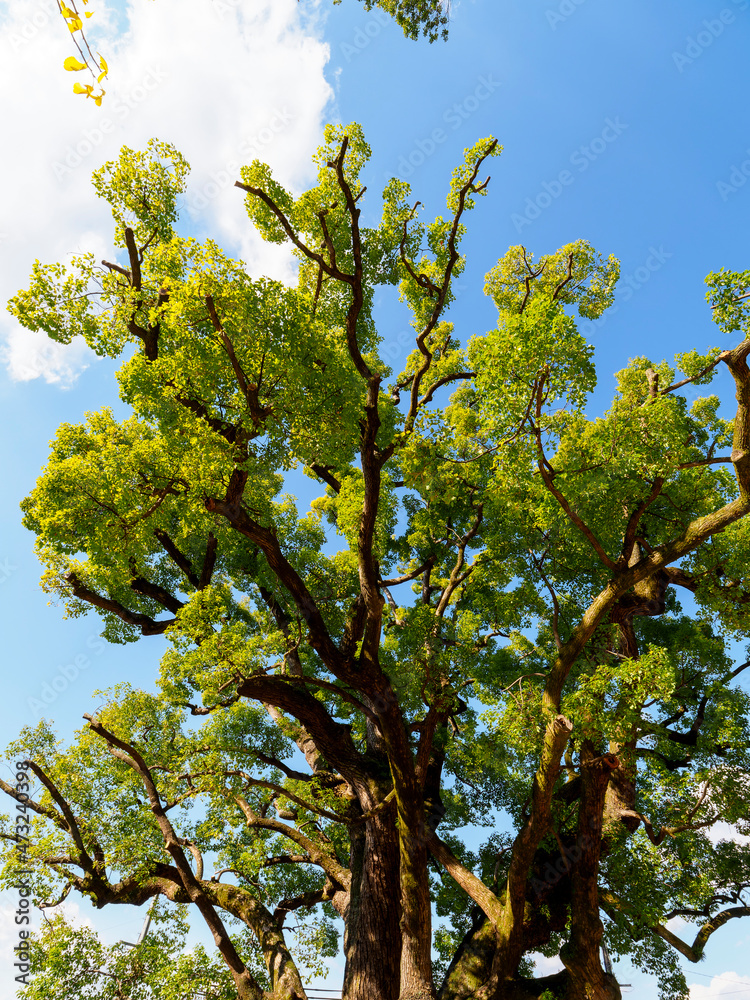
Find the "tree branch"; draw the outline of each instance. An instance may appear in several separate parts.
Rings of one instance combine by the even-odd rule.
[[[163,621],[157,621],[145,614],[131,611],[119,602],[108,598],[103,597],[84,585],[75,572],[69,571],[63,575],[69,585],[74,596],[104,610],[114,614],[128,624],[139,626],[143,635],[155,635],[162,634],[175,622],[174,618]]]

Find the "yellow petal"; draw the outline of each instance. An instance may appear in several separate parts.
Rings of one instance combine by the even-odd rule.
[[[84,12],[86,17],[89,18],[92,16],[93,16],[93,12],[91,12],[85,11],[87,12]]]
[[[77,58],[70,56],[65,59],[63,65],[65,70],[70,71],[78,71],[86,69],[86,64],[78,60]]]
[[[75,18],[68,21],[68,26],[71,33],[81,29],[82,27],[82,22],[79,18]]]
[[[75,83],[73,89],[75,94],[85,94],[88,96],[93,90],[93,86],[88,84],[87,85],[83,85],[79,83]]]
[[[62,4],[61,9],[62,14],[66,18],[75,18],[78,16],[76,12],[67,7],[66,5]]]
[[[106,60],[98,53],[97,53],[99,60],[101,72],[98,77],[97,82],[101,82],[102,79],[107,76],[108,72],[108,66]]]
[[[101,106],[103,94],[98,96],[94,97],[94,101],[97,106]]]

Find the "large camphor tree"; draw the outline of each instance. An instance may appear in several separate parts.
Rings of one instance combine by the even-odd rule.
[[[267,240],[291,246],[299,261],[297,287],[250,275],[213,242],[181,237],[175,228],[188,166],[173,147],[153,141],[143,154],[128,149],[94,174],[95,189],[112,204],[118,259],[34,267],[30,286],[10,302],[19,321],[64,343],[81,334],[99,355],[125,357],[118,381],[133,416],[119,423],[108,408],[59,429],[47,467],[22,508],[46,569],[42,584],[76,616],[96,608],[110,642],[166,636],[158,695],[118,685],[68,749],[60,748],[46,723],[22,733],[7,755],[31,776],[28,842],[5,826],[6,885],[26,867],[42,904],[80,892],[97,906],[159,903],[159,913],[198,911],[216,942],[215,995],[254,1000],[305,1000],[304,955],[332,953],[341,927],[345,1000],[611,1000],[621,993],[600,946],[660,973],[666,997],[687,995],[676,952],[698,962],[713,931],[749,911],[750,850],[710,834],[718,819],[742,831],[748,813],[749,706],[726,642],[747,633],[750,488],[750,339],[702,354],[687,347],[673,364],[636,357],[621,373],[610,410],[593,420],[584,411],[595,382],[593,350],[577,329],[575,315],[595,320],[612,301],[619,268],[580,239],[543,258],[513,246],[487,276],[486,290],[498,308],[498,326],[465,342],[446,318],[464,262],[459,250],[466,213],[487,190],[487,161],[501,151],[494,139],[479,140],[453,174],[445,217],[422,223],[408,185],[393,179],[385,188],[381,221],[364,226],[361,171],[370,153],[359,127],[328,127],[315,187],[294,198],[259,161],[241,171],[249,219]],[[35,946],[47,990],[86,978],[113,989],[95,941],[62,925]],[[373,314],[374,296],[395,285],[412,316],[416,339],[402,372],[389,371]],[[712,313],[726,336],[748,332],[750,272],[710,276]],[[736,385],[736,411],[725,420],[717,396],[696,396],[722,365]],[[162,963],[147,954],[119,974],[124,996],[140,969],[171,996]],[[563,972],[534,979],[529,954],[560,954]],[[306,474],[314,497],[305,512],[288,492],[293,469]],[[688,921],[685,941],[664,925],[676,914]]]

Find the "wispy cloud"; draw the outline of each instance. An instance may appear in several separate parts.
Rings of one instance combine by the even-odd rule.
[[[707,977],[707,984],[699,984],[689,983],[690,995],[690,1000],[714,1000],[721,997],[733,995],[739,998],[741,994],[745,992],[744,987],[748,990],[746,995],[750,995],[750,976],[740,975],[733,971],[727,971],[716,975],[708,981]],[[692,979],[696,974],[690,970],[687,974],[688,980]]]

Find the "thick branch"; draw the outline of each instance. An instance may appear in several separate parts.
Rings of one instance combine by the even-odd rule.
[[[155,635],[162,634],[175,622],[174,618],[163,621],[157,621],[145,614],[131,611],[119,602],[108,598],[103,597],[85,586],[75,572],[70,571],[65,574],[65,578],[70,586],[74,596],[104,610],[114,614],[126,623],[140,627],[142,635]]]
[[[160,585],[154,584],[141,576],[136,576],[130,580],[130,588],[136,593],[149,598],[160,604],[165,608],[175,614],[184,607],[184,603],[176,598]]]
[[[311,863],[320,867],[335,883],[348,891],[351,885],[351,873],[338,862],[331,849],[326,849],[306,835],[300,830],[278,820],[258,815],[251,807],[243,796],[235,795],[235,800],[245,816],[248,827],[269,830],[283,835],[305,851]]]
[[[154,534],[157,539],[168,554],[185,575],[194,588],[199,589],[199,579],[194,570],[192,563],[178,548],[167,533],[160,529],[155,529]]]
[[[498,926],[501,920],[503,909],[502,903],[494,893],[476,876],[459,861],[446,844],[434,834],[428,840],[428,847],[437,860],[442,864],[454,880],[485,913],[494,926]]]
[[[354,668],[352,660],[343,656],[331,638],[320,611],[305,583],[283,553],[274,530],[261,525],[250,517],[241,504],[248,473],[236,469],[230,480],[225,500],[206,498],[205,506],[208,511],[224,516],[232,528],[255,543],[265,555],[269,567],[283,587],[287,590],[308,627],[310,644],[322,659],[328,669],[339,679],[362,689],[365,679]]]
[[[350,784],[358,784],[367,779],[366,762],[353,743],[350,727],[335,721],[322,703],[293,681],[264,674],[257,674],[243,679],[236,689],[240,695],[274,706],[290,714],[301,723],[314,740],[319,753],[337,769]]]
[[[140,753],[131,745],[121,740],[90,716],[84,716],[89,720],[90,728],[107,742],[113,754],[133,768],[140,778],[146,790],[151,808],[161,832],[166,849],[172,858],[186,893],[199,910],[211,932],[217,947],[231,972],[240,996],[261,1000],[262,990],[250,971],[245,966],[212,902],[208,897],[201,883],[193,872],[186,858],[182,845],[164,809],[151,772]]]

